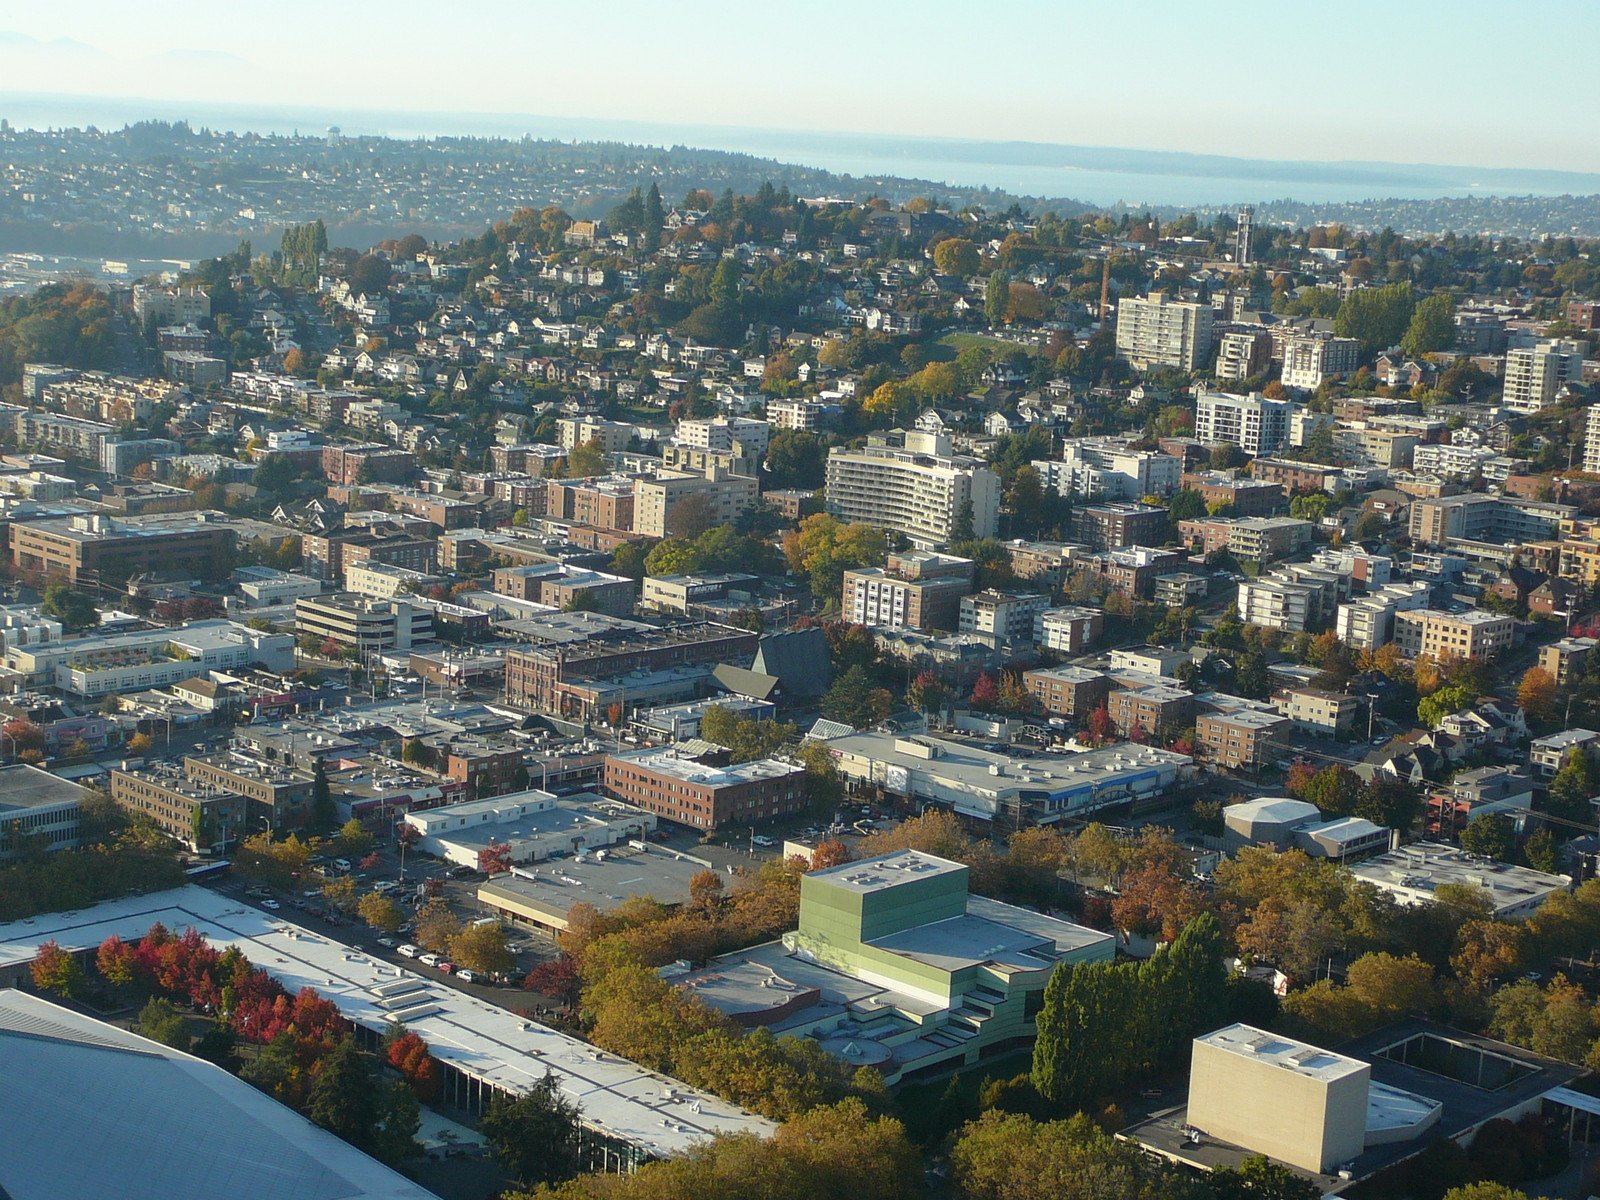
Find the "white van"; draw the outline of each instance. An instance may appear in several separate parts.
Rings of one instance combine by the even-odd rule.
[[[333,860],[333,865],[339,872],[349,872],[352,868],[350,861],[344,858],[337,858]]]
[[[438,954],[430,952],[417,956],[417,960],[424,965],[433,966],[437,966],[442,960]]]
[[[402,944],[396,948],[396,953],[407,958],[417,958],[421,952],[421,948],[412,944]]]

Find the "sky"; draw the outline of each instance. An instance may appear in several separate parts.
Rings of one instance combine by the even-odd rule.
[[[0,0],[0,91],[397,111],[498,113],[1178,150],[1255,158],[1447,163],[1599,171],[1600,5],[1592,0],[1522,0],[1514,6],[1477,0],[1098,0],[896,0],[680,5],[651,0],[485,0],[240,4],[231,0]]]

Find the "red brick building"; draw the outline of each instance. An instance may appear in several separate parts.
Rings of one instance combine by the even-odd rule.
[[[806,806],[805,768],[772,760],[759,760],[721,768],[678,757],[672,749],[651,749],[606,756],[602,782],[607,793],[668,820],[703,829],[799,814]]]

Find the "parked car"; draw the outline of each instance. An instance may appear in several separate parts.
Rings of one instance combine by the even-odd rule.
[[[337,858],[332,861],[335,869],[341,872],[349,872],[352,865],[349,860],[342,858]]]
[[[472,983],[476,982],[478,978],[477,974],[470,969],[462,968],[456,972],[456,977],[460,980],[467,983]]]
[[[377,944],[385,948],[394,949],[398,947],[399,943],[394,939],[386,936],[383,936],[376,939]]]
[[[262,907],[272,911],[276,911],[280,910],[281,906],[279,902],[273,899],[268,898],[261,901]]]
[[[772,847],[775,843],[773,839],[764,835],[755,835],[752,840],[755,845],[763,847]]]
[[[430,952],[418,955],[416,960],[425,965],[433,967],[437,967],[442,960],[439,955]]]
[[[412,958],[417,958],[421,952],[418,946],[407,943],[397,947],[397,953],[403,957]]]
[[[437,963],[437,968],[441,973],[450,974],[455,971],[454,964],[447,961]]]

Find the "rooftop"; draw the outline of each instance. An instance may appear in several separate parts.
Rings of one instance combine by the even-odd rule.
[[[15,990],[0,991],[0,1053],[8,1067],[0,1078],[0,1100],[8,1114],[8,1139],[30,1152],[8,1154],[0,1164],[0,1193],[32,1200],[72,1200],[91,1195],[113,1195],[128,1200],[210,1195],[252,1196],[265,1200],[431,1200],[434,1195],[216,1065]],[[83,1103],[85,1097],[114,1097],[115,1105]],[[128,1171],[128,1163],[143,1163],[144,1170]]]
[[[1357,878],[1417,900],[1431,899],[1439,887],[1448,884],[1465,885],[1481,892],[1496,911],[1534,901],[1570,887],[1570,878],[1480,858],[1453,846],[1440,843],[1417,842],[1366,860],[1350,868]]]
[[[803,771],[802,767],[776,759],[762,759],[721,767],[709,766],[680,756],[671,747],[626,752],[608,756],[612,760],[625,762],[643,769],[678,778],[687,782],[716,787],[733,786],[760,780],[780,778]]]
[[[93,948],[111,934],[134,940],[159,921],[176,932],[192,927],[219,949],[236,946],[293,993],[309,985],[334,1002],[348,1019],[381,1032],[394,1017],[374,989],[384,984],[415,983],[420,1011],[405,1018],[408,1026],[428,1041],[435,1058],[508,1091],[525,1092],[551,1071],[565,1096],[580,1104],[582,1121],[601,1132],[659,1157],[681,1152],[719,1133],[771,1134],[774,1125],[727,1102],[431,979],[367,956],[360,950],[194,885],[155,894],[111,901],[85,909],[0,925],[0,967],[30,962],[43,942],[54,939],[65,948]]]
[[[84,789],[40,768],[25,764],[0,767],[0,814],[80,801],[86,793]]]
[[[1282,1035],[1273,1034],[1245,1024],[1235,1024],[1196,1039],[1196,1043],[1212,1046],[1254,1061],[1265,1062],[1323,1082],[1329,1082],[1368,1070],[1368,1064]]]
[[[877,858],[842,864],[809,873],[809,878],[840,889],[862,894],[876,893],[917,878],[947,877],[966,873],[968,868],[963,864],[915,850],[904,850]]]

